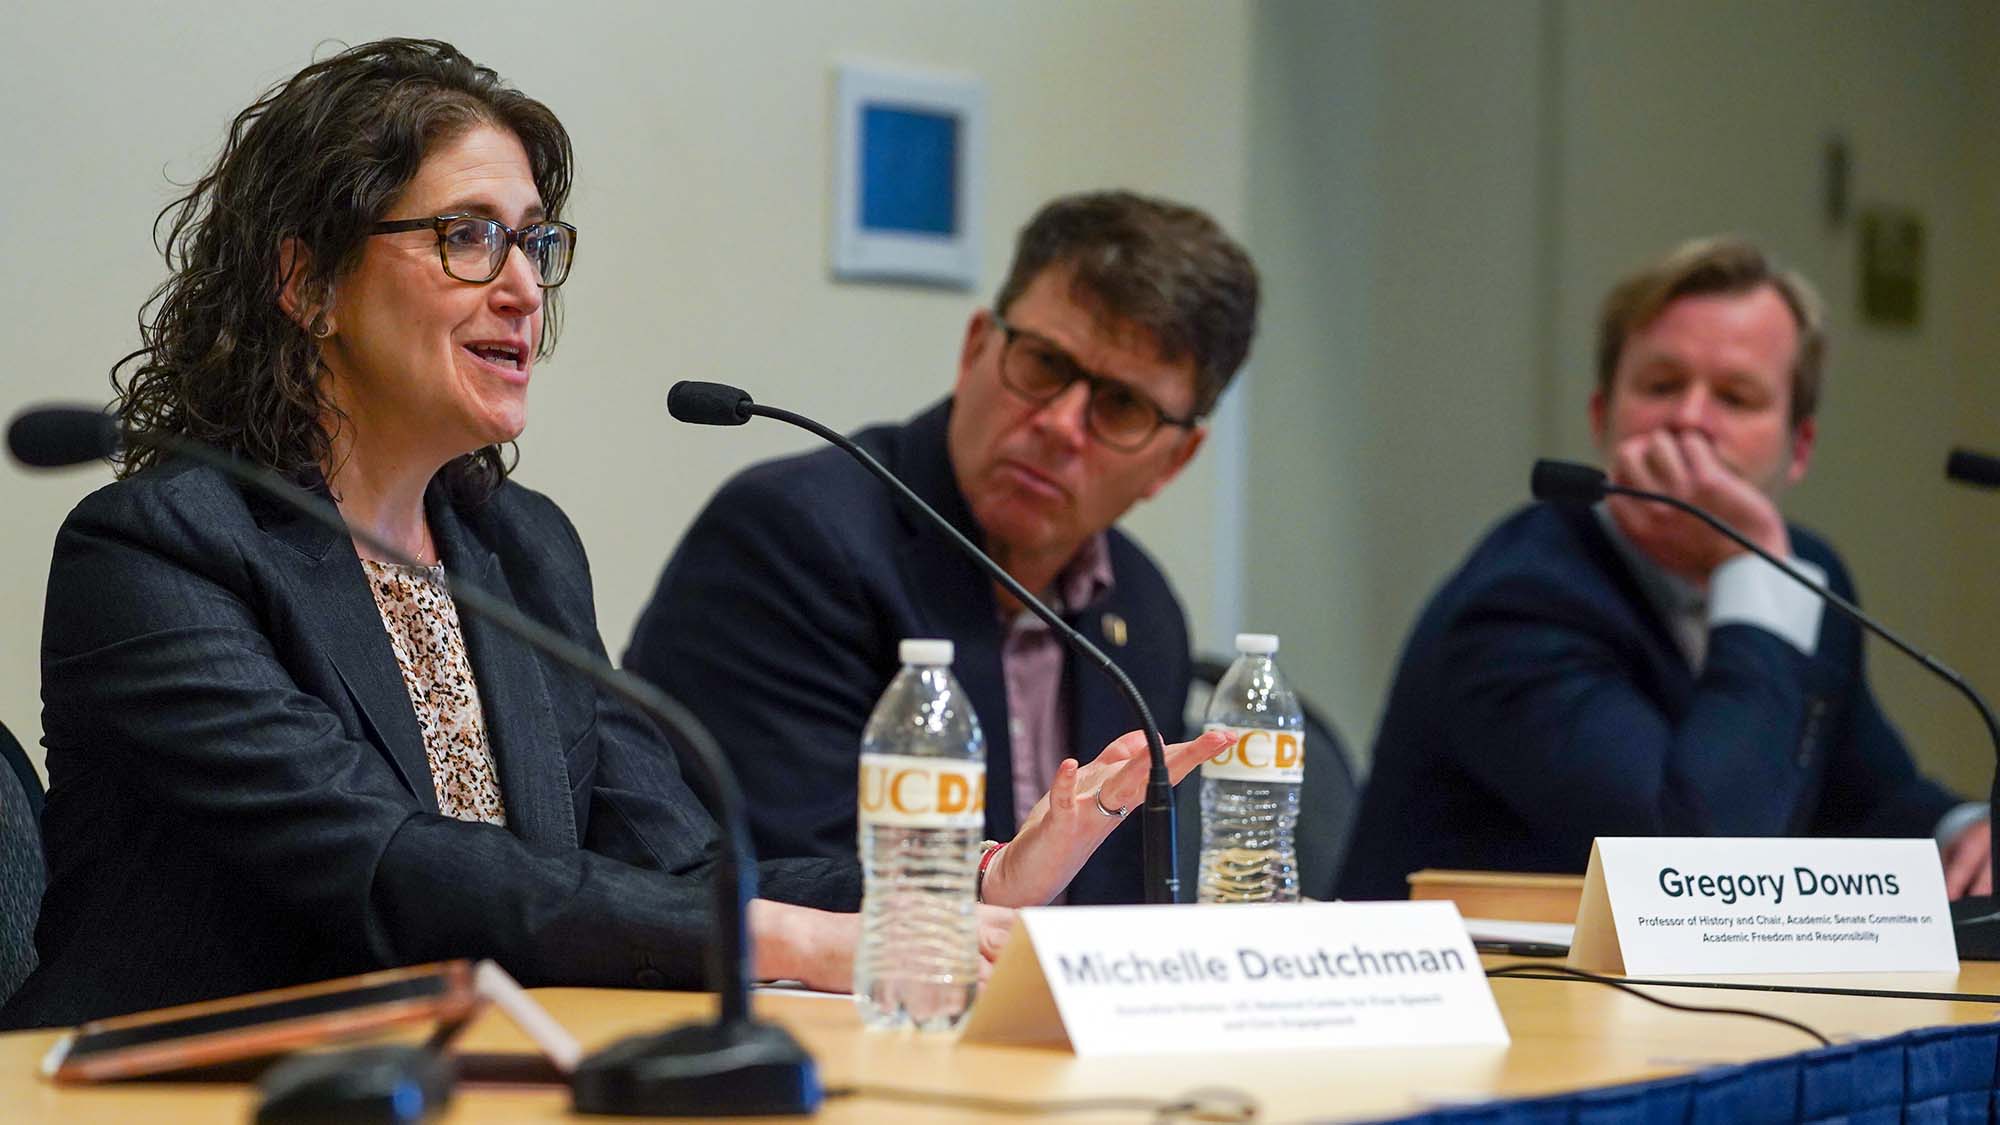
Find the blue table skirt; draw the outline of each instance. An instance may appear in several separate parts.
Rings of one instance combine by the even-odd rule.
[[[1975,1024],[1913,1031],[1890,1038],[1827,1048],[1749,1064],[1713,1068],[1658,1081],[1536,1099],[1449,1109],[1399,1120],[1430,1125],[1753,1125],[1757,1123],[1824,1123],[1829,1125],[1896,1125],[1900,1123],[1983,1123],[1999,1121],[2000,1025]]]

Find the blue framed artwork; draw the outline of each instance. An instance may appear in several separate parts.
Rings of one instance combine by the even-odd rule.
[[[971,289],[977,283],[980,206],[985,129],[984,85],[972,78],[850,64],[838,67],[836,85],[836,150],[833,199],[832,271],[839,279],[904,281]]]

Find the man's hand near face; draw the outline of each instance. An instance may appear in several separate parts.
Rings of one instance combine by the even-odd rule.
[[[1611,483],[1665,494],[1705,509],[1778,557],[1790,556],[1789,536],[1775,503],[1765,492],[1724,465],[1707,437],[1699,432],[1657,429],[1620,441],[1608,469]],[[1668,572],[1698,585],[1705,585],[1716,567],[1745,550],[1692,516],[1655,502],[1613,495],[1606,504],[1619,529],[1633,545]]]

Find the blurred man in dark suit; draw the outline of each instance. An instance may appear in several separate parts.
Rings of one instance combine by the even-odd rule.
[[[1936,835],[1953,896],[1990,888],[1989,827],[1982,812],[1921,777],[1866,686],[1859,630],[1780,572],[1692,518],[1659,504],[1616,497],[1588,511],[1535,504],[1498,525],[1435,596],[1416,626],[1393,687],[1341,888],[1345,898],[1402,897],[1406,873],[1426,867],[1581,872],[1599,835]],[[1755,247],[1730,238],[1689,243],[1613,288],[1602,309],[1590,420],[1604,466],[1614,482],[1668,494],[1705,508],[1778,556],[1791,558],[1850,598],[1853,584],[1828,544],[1783,520],[1778,499],[1808,471],[1825,344],[1817,298],[1802,277],[1775,269]]]

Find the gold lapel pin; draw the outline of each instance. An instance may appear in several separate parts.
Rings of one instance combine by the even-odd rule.
[[[1104,613],[1101,619],[1102,630],[1107,640],[1115,646],[1125,646],[1128,638],[1128,629],[1126,621],[1119,615],[1112,613]]]

